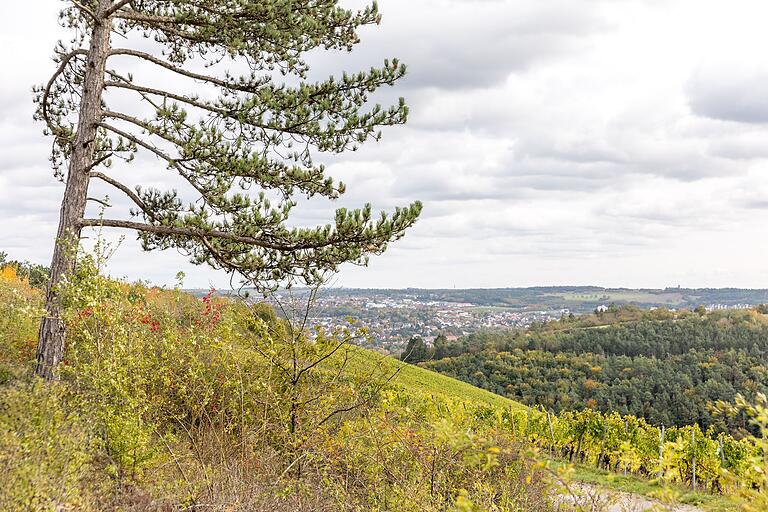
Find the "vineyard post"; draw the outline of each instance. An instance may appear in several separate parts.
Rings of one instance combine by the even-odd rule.
[[[628,432],[628,420],[625,420],[624,430],[626,439]],[[624,468],[623,473],[625,477],[627,474],[627,462],[628,461],[624,460]]]
[[[723,442],[722,437],[723,439],[723,435],[721,432],[718,438],[719,444],[719,448],[721,459],[721,468],[725,470],[725,464],[724,451]]]
[[[580,458],[583,463],[583,457],[581,457],[581,453],[582,443],[584,436],[586,432],[586,427],[585,425],[579,436],[576,451],[576,456]],[[571,460],[572,462],[572,457]]]
[[[515,413],[511,406],[510,405],[509,410],[511,425],[511,429],[513,436],[513,440],[516,439],[517,434],[516,432],[516,428]]]
[[[548,410],[547,413],[547,418],[552,442],[550,452],[550,456],[551,458],[555,447],[555,438],[554,434],[553,429],[550,412]]]
[[[600,453],[596,462],[596,468],[599,468],[604,455],[605,443],[606,436],[607,430],[607,425],[604,418],[602,418],[602,431],[601,448]]]
[[[662,424],[660,432],[659,456],[659,471],[658,476],[659,478],[663,476],[663,450],[665,434],[665,426]]]
[[[695,447],[696,449],[695,442],[695,432],[692,428],[691,434],[692,456],[692,488],[695,492],[696,488],[696,454]]]
[[[528,406],[527,417],[525,432],[525,438],[528,439],[529,432],[531,419],[531,408],[532,407]]]

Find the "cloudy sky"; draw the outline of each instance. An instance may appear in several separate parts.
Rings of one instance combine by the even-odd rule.
[[[767,3],[760,0],[515,0],[380,0],[383,25],[361,32],[362,42],[354,54],[314,57],[318,77],[333,71],[364,69],[394,55],[408,64],[409,74],[396,89],[380,97],[405,96],[412,110],[409,125],[386,130],[383,141],[348,156],[328,158],[329,172],[349,185],[341,206],[355,206],[369,201],[382,210],[421,199],[426,207],[418,225],[367,268],[346,267],[335,282],[340,286],[381,287],[495,287],[568,284],[640,287],[688,286],[768,287],[768,58]],[[55,67],[49,59],[54,43],[64,34],[57,24],[58,0],[0,3],[0,49],[5,69],[0,78],[0,248],[16,258],[48,263],[64,186],[53,178],[47,159],[49,144],[32,118],[31,85],[45,81]],[[110,263],[111,274],[169,284],[178,270],[186,271],[188,286],[225,285],[222,274],[190,265],[175,252],[143,254],[129,235]],[[172,184],[158,163],[147,158],[133,176],[138,183]],[[326,205],[304,205],[301,220],[324,223],[329,211]]]

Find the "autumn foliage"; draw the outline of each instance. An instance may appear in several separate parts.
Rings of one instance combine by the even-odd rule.
[[[218,297],[213,291],[199,298],[177,289],[161,289],[116,281],[100,275],[95,260],[85,257],[62,290],[69,334],[60,383],[43,384],[30,378],[41,293],[8,272],[0,283],[0,307],[5,308],[0,328],[0,510],[51,510],[61,507],[82,510],[175,510],[186,507],[213,510],[548,510],[543,474],[529,462],[527,449],[503,432],[503,423],[488,421],[490,406],[431,396],[402,386],[396,380],[399,363],[351,345],[362,333],[353,326],[328,333],[320,329],[298,331],[264,304],[251,305]]]

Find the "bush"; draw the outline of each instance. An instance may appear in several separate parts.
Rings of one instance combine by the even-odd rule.
[[[390,383],[392,368],[385,359],[349,344],[365,332],[351,327],[330,332],[302,329],[276,316],[270,307],[217,298],[213,292],[199,299],[178,290],[166,290],[112,280],[99,273],[100,260],[85,256],[61,288],[68,332],[60,383],[44,384],[29,378],[41,295],[15,276],[0,283],[0,303],[17,321],[0,323],[2,356],[9,378],[0,377],[0,459],[9,483],[1,493],[9,509],[52,510],[56,508],[152,510],[200,506],[215,510],[445,510],[455,507],[470,510],[547,510],[542,483],[527,484],[532,471],[521,449],[496,429],[493,411],[474,411],[459,403],[440,402]]]
[[[66,386],[33,382],[0,387],[0,510],[60,510],[70,508],[88,510],[93,502],[91,493],[99,479],[93,468],[93,453],[99,451],[99,444],[92,425],[84,418],[82,410],[67,403]]]
[[[0,267],[0,363],[11,363],[20,364],[27,363],[34,358],[39,321],[43,314],[41,291],[30,286],[27,280],[19,277],[12,266]]]

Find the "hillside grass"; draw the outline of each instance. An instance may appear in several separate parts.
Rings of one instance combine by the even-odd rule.
[[[402,362],[390,357],[385,357],[386,364],[390,372],[398,372],[391,383],[422,396],[429,396],[464,401],[468,403],[480,403],[506,409],[525,410],[528,406],[456,379],[417,366]]]

